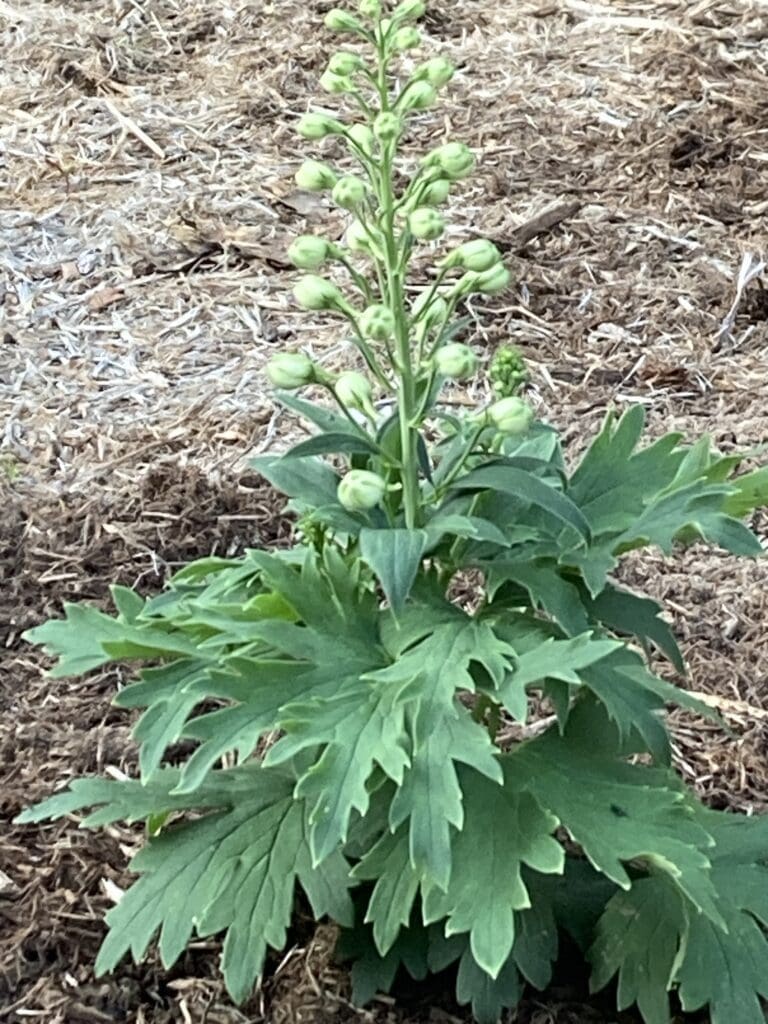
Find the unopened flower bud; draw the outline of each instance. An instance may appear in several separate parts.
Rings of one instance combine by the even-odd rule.
[[[380,257],[383,251],[380,244],[376,241],[376,234],[375,230],[368,230],[361,222],[356,220],[351,223],[348,228],[345,237],[346,243],[350,250],[354,252],[371,256]]]
[[[418,47],[421,41],[421,35],[418,30],[409,25],[395,31],[393,38],[393,46],[396,51],[404,51]]]
[[[447,198],[450,191],[451,183],[448,179],[440,178],[428,184],[422,191],[419,200],[422,205],[434,206],[442,204]]]
[[[320,267],[331,256],[331,245],[326,239],[313,235],[298,236],[289,248],[287,254],[292,264],[299,269],[314,270]]]
[[[335,94],[349,93],[355,91],[356,87],[352,79],[348,77],[332,73],[330,70],[326,70],[321,76],[319,80],[321,88],[330,93]]]
[[[441,266],[448,268],[460,267],[466,270],[481,272],[488,270],[499,262],[501,257],[498,248],[490,241],[483,239],[477,239],[462,244],[446,256],[441,262]]]
[[[358,7],[360,14],[367,18],[376,19],[380,17],[381,13],[381,5],[380,0],[360,0]]]
[[[428,241],[436,240],[442,235],[445,229],[445,221],[442,215],[432,207],[427,206],[418,208],[409,215],[408,221],[409,229],[415,238]]]
[[[314,275],[306,275],[296,285],[294,289],[294,296],[299,305],[309,310],[321,310],[330,309],[343,310],[349,308],[341,292],[333,283],[324,278]]]
[[[444,297],[434,294],[428,304],[427,301],[431,293],[431,289],[426,289],[420,293],[413,305],[412,311],[414,319],[418,321],[420,328],[425,331],[443,322],[448,313],[448,307]]]
[[[434,88],[426,81],[416,81],[404,91],[400,108],[404,111],[428,109],[437,100],[437,94]]]
[[[337,489],[337,497],[342,506],[351,511],[361,511],[370,510],[380,503],[386,492],[386,483],[382,477],[375,473],[365,470],[350,470],[341,480]]]
[[[321,114],[315,113],[308,113],[301,118],[296,127],[298,134],[307,139],[319,139],[332,134],[340,134],[343,130],[343,126],[339,121]]]
[[[385,305],[375,304],[368,307],[361,315],[359,321],[360,333],[366,338],[379,341],[385,341],[392,337],[395,331],[395,319],[391,310]]]
[[[335,172],[327,165],[315,160],[306,160],[296,172],[295,181],[300,187],[309,191],[319,192],[333,187],[337,179]]]
[[[284,390],[294,390],[314,382],[316,378],[316,370],[314,365],[308,357],[300,353],[282,353],[273,357],[266,366],[266,374],[273,385]]]
[[[370,420],[375,420],[376,414],[372,399],[372,391],[370,383],[364,375],[356,371],[346,371],[339,376],[334,385],[336,395],[340,402],[348,409],[352,409],[361,412]]]
[[[362,26],[358,18],[350,12],[339,8],[333,8],[325,14],[324,22],[325,26],[332,31],[343,32],[358,32],[362,30]]]
[[[509,271],[502,263],[498,263],[485,271],[477,275],[476,290],[486,294],[497,294],[506,290],[510,284],[511,276]]]
[[[416,20],[424,15],[426,8],[425,3],[421,0],[403,0],[395,9],[392,15],[392,20],[398,22],[402,22],[410,20]]]
[[[455,73],[455,67],[451,62],[442,57],[435,57],[425,62],[416,69],[413,75],[413,79],[423,79],[430,83],[433,87],[439,88],[447,83],[452,78]]]
[[[425,165],[437,167],[443,175],[451,180],[457,180],[467,176],[472,170],[474,166],[474,158],[468,147],[462,143],[450,142],[436,149],[427,155],[423,161]]]
[[[375,136],[382,141],[389,141],[397,137],[400,131],[401,126],[400,119],[394,114],[390,112],[381,112],[375,119],[373,125],[373,131]]]
[[[362,179],[352,175],[341,177],[333,188],[331,195],[334,202],[342,208],[352,210],[360,206],[366,197],[366,186]]]
[[[363,65],[363,60],[359,55],[351,52],[343,51],[339,51],[330,58],[328,69],[332,74],[342,76],[349,76],[359,70]]]
[[[368,126],[363,124],[355,124],[347,129],[347,135],[366,156],[372,155],[374,149],[375,139],[374,134]]]
[[[478,360],[469,346],[459,343],[450,343],[438,349],[434,357],[434,367],[439,374],[444,377],[457,380],[464,380],[474,375],[478,366]]]
[[[534,414],[530,405],[518,397],[509,397],[501,399],[490,406],[487,411],[487,417],[500,433],[510,436],[519,436],[528,432],[534,418]]]

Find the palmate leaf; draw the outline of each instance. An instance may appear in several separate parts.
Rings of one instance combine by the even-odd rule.
[[[509,958],[495,979],[490,977],[475,961],[468,947],[460,959],[456,990],[457,1000],[462,1006],[471,1003],[473,1017],[477,1024],[496,1024],[503,1010],[516,1005],[522,996],[522,983],[513,959]]]
[[[286,458],[278,456],[259,456],[250,460],[250,465],[260,473],[275,487],[290,498],[300,499],[312,507],[336,503],[339,476],[328,464],[315,457],[293,458]]]
[[[366,911],[365,922],[372,925],[372,933],[379,957],[386,957],[395,944],[402,929],[409,924],[420,883],[419,876],[411,865],[407,828],[401,827],[395,832],[386,832],[370,849],[352,871],[352,878],[364,880],[375,880],[375,885]]]
[[[374,571],[380,582],[391,607],[396,613],[400,611],[408,597],[429,540],[429,535],[425,530],[403,529],[362,529],[359,536],[361,556],[364,562]]]
[[[586,595],[581,596],[589,616],[603,624],[620,635],[636,637],[643,642],[651,642],[668,658],[678,672],[683,673],[685,668],[682,656],[671,628],[661,617],[661,608],[655,601],[620,588],[609,583],[593,601]]]

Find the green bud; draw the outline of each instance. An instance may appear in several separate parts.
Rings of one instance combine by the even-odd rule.
[[[314,275],[305,275],[296,285],[294,289],[294,296],[299,305],[309,310],[323,310],[330,309],[343,310],[349,308],[341,292],[333,283],[324,278]]]
[[[511,275],[508,269],[502,263],[497,263],[496,265],[477,275],[477,286],[476,290],[486,294],[497,294],[503,292],[510,286]]]
[[[448,307],[444,297],[435,294],[427,305],[427,301],[432,289],[424,289],[413,303],[412,312],[414,319],[418,321],[420,328],[425,331],[443,322],[448,313]]]
[[[472,170],[474,166],[474,158],[468,147],[462,143],[451,142],[439,147],[427,155],[422,162],[426,165],[438,168],[444,176],[453,181],[467,176]]]
[[[361,57],[355,53],[344,51],[340,51],[333,55],[329,62],[328,71],[337,76],[348,76],[356,72],[363,66],[363,61]]]
[[[420,202],[424,205],[436,206],[442,204],[447,198],[450,192],[451,182],[447,179],[439,178],[427,185],[422,191],[420,197]]]
[[[274,386],[286,390],[294,390],[312,383],[316,380],[316,369],[313,363],[306,355],[299,353],[282,353],[275,356],[267,363],[266,370],[267,377]]]
[[[517,397],[506,397],[492,404],[487,411],[487,417],[500,433],[510,436],[519,436],[528,432],[534,417],[533,411],[529,404]]]
[[[385,305],[375,304],[368,307],[359,318],[359,329],[364,338],[380,341],[386,341],[394,335],[395,329],[395,319],[391,310]]]
[[[373,123],[373,131],[375,136],[382,141],[390,141],[398,136],[401,128],[400,120],[395,114],[388,112],[381,112],[375,119]]]
[[[324,22],[325,26],[332,31],[341,32],[357,32],[361,31],[363,27],[358,18],[350,12],[339,8],[334,8],[325,15]]]
[[[344,209],[353,210],[358,207],[364,202],[367,190],[363,180],[352,175],[341,177],[333,188],[331,195],[334,202]]]
[[[360,14],[364,16],[375,20],[379,18],[381,14],[381,5],[380,0],[360,0],[358,7]]]
[[[309,191],[319,192],[333,187],[337,179],[335,172],[326,164],[313,160],[306,160],[296,172],[295,181],[300,187]]]
[[[491,242],[484,239],[476,239],[463,244],[446,256],[441,262],[441,266],[448,268],[461,267],[466,270],[481,272],[488,270],[499,262],[501,257],[498,248]]]
[[[403,92],[400,106],[403,111],[418,110],[426,109],[433,105],[437,98],[437,94],[434,88],[426,81],[416,81]]]
[[[416,20],[424,15],[426,10],[425,3],[421,0],[403,0],[395,9],[392,15],[392,20],[396,22],[402,22],[410,20]]]
[[[287,253],[289,259],[294,266],[299,269],[310,270],[318,269],[330,257],[332,247],[326,239],[313,235],[304,235],[298,237],[290,246]]]
[[[450,343],[437,350],[434,359],[434,367],[439,374],[444,377],[457,380],[466,380],[475,374],[479,361],[469,346],[459,343]]]
[[[373,405],[371,384],[364,375],[356,371],[346,371],[339,376],[334,385],[336,395],[340,402],[348,409],[353,409],[361,412],[370,420],[376,420],[376,412]]]
[[[371,509],[380,503],[386,492],[386,484],[383,478],[377,474],[366,470],[350,470],[341,480],[337,489],[337,496],[340,503],[347,509],[351,511],[363,511]]]
[[[395,32],[392,42],[393,48],[397,51],[405,51],[418,47],[421,42],[421,35],[418,30],[410,26],[405,26]]]
[[[369,156],[373,153],[375,142],[375,138],[373,132],[367,125],[361,124],[355,124],[348,128],[347,133],[349,137],[365,155]]]
[[[446,227],[445,220],[441,214],[433,208],[428,206],[418,208],[409,215],[408,221],[409,229],[415,238],[428,241],[434,241],[442,235]]]
[[[364,225],[359,220],[355,220],[348,226],[345,238],[347,246],[351,251],[367,255],[372,255],[377,253],[377,249]]]
[[[299,135],[308,139],[319,139],[332,134],[340,134],[343,130],[343,126],[339,121],[321,114],[315,113],[308,113],[301,118],[298,123],[296,129]]]
[[[351,78],[335,74],[327,69],[320,78],[320,86],[326,91],[333,94],[340,94],[354,92],[356,87]]]
[[[442,57],[436,57],[427,61],[416,69],[412,77],[415,79],[421,79],[425,80],[435,88],[440,88],[452,79],[455,72],[455,67],[451,62]]]

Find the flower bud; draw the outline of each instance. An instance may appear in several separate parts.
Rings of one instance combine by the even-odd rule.
[[[403,22],[409,20],[416,20],[424,15],[426,8],[423,0],[403,0],[395,9],[392,15],[392,20],[398,22]]]
[[[318,268],[330,257],[332,247],[326,239],[313,235],[304,235],[296,238],[289,248],[287,254],[290,261],[297,269],[313,270]]]
[[[401,126],[400,119],[394,114],[390,112],[381,112],[375,119],[373,123],[373,131],[375,136],[382,141],[390,141],[398,136],[400,131]]]
[[[338,134],[343,131],[343,127],[341,123],[334,119],[318,113],[308,113],[301,118],[298,123],[296,129],[299,135],[308,139],[319,139],[327,136],[331,134]]]
[[[421,42],[421,35],[418,30],[410,26],[405,26],[395,32],[392,40],[395,51],[404,51],[418,47]]]
[[[409,229],[415,238],[428,241],[434,241],[442,235],[445,229],[445,221],[442,215],[433,208],[428,206],[418,208],[409,215],[408,221]]]
[[[306,160],[296,172],[295,181],[300,187],[309,191],[319,192],[333,187],[337,179],[335,172],[326,164],[313,160]]]
[[[391,310],[385,305],[375,304],[368,307],[361,315],[359,321],[359,329],[364,338],[380,341],[385,341],[392,337],[395,331],[395,319]]]
[[[491,405],[487,411],[487,417],[500,433],[510,436],[519,436],[525,434],[530,429],[534,416],[533,410],[529,404],[517,397],[507,397],[499,400]]]
[[[319,81],[321,88],[330,93],[335,94],[349,93],[355,91],[356,87],[351,78],[332,73],[330,70],[326,70],[321,76]]]
[[[416,69],[412,77],[415,79],[421,79],[425,80],[435,88],[439,88],[451,80],[455,72],[455,67],[451,62],[442,57],[436,57],[427,61]]]
[[[373,152],[375,142],[375,138],[372,131],[367,125],[361,124],[354,124],[346,130],[349,137],[366,156],[371,156]]]
[[[348,226],[345,237],[348,248],[354,252],[369,255],[373,254],[375,250],[369,233],[364,226],[359,220],[355,220]]]
[[[351,511],[363,511],[371,509],[380,503],[386,492],[386,484],[383,478],[377,474],[366,470],[350,470],[341,480],[337,489],[337,496],[340,503],[347,509]]]
[[[356,371],[346,371],[339,376],[334,385],[334,390],[339,401],[348,409],[352,409],[361,412],[370,420],[375,420],[376,413],[372,400],[372,390],[368,379],[362,374]]]
[[[478,366],[478,359],[468,345],[457,343],[450,343],[437,350],[434,359],[434,367],[441,376],[456,380],[464,380],[474,375]]]
[[[451,180],[457,180],[467,176],[474,167],[474,158],[468,147],[462,143],[447,143],[428,154],[423,161],[425,165],[437,167],[443,175]]]
[[[446,268],[461,267],[466,270],[481,272],[488,270],[499,262],[501,257],[498,248],[491,242],[484,239],[477,239],[462,244],[450,253],[442,260],[440,265]]]
[[[476,289],[481,292],[487,294],[497,294],[506,290],[510,284],[511,276],[509,270],[500,262],[487,270],[477,275]]]
[[[403,111],[418,110],[428,109],[437,100],[437,95],[435,90],[427,81],[417,81],[403,91],[400,107]]]
[[[447,179],[439,178],[427,185],[420,194],[420,201],[423,205],[434,206],[442,204],[447,198],[450,192],[451,182]]]
[[[362,179],[352,175],[341,177],[333,188],[331,195],[334,202],[344,209],[353,210],[362,204],[366,196],[366,186]]]
[[[363,65],[363,60],[359,55],[351,52],[344,51],[340,51],[333,55],[329,62],[328,69],[332,74],[340,76],[348,76],[359,70]]]
[[[360,0],[358,7],[360,14],[367,18],[378,19],[381,14],[381,5],[380,0]]]
[[[266,374],[273,385],[284,390],[294,390],[314,382],[316,378],[316,370],[314,364],[306,355],[299,353],[282,353],[273,357],[266,366]]]
[[[362,26],[358,18],[348,11],[338,8],[333,8],[325,14],[324,22],[325,26],[332,31],[343,32],[358,32],[362,30]]]
[[[324,278],[314,275],[305,275],[296,285],[294,289],[294,296],[299,305],[306,309],[315,310],[335,309],[342,310],[349,308],[341,292],[333,283]]]
[[[448,312],[448,307],[444,297],[435,294],[427,304],[431,289],[424,289],[413,303],[412,312],[414,318],[418,323],[421,330],[426,331],[444,321]]]

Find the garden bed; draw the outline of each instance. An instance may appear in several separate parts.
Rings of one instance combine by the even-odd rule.
[[[273,959],[270,979],[248,1007],[232,1008],[218,979],[216,942],[198,942],[170,973],[154,957],[95,982],[91,967],[103,930],[101,918],[129,877],[125,865],[139,838],[133,829],[80,832],[72,821],[23,829],[7,824],[20,808],[80,773],[133,771],[129,716],[108,706],[121,674],[114,669],[81,682],[45,680],[41,655],[21,642],[20,633],[73,599],[105,600],[109,581],[156,591],[171,570],[193,557],[286,540],[280,500],[247,468],[247,456],[283,443],[297,425],[274,413],[259,372],[284,343],[304,346],[331,365],[338,358],[337,337],[326,321],[313,325],[291,308],[285,246],[292,235],[328,221],[316,199],[296,191],[291,175],[304,148],[290,128],[313,95],[332,42],[316,30],[327,4],[158,0],[151,4],[0,2],[0,107],[12,113],[0,130],[11,199],[0,211],[0,401],[6,428],[0,455],[0,638],[3,654],[0,697],[0,1020],[196,1022],[452,1021],[462,1015],[438,987],[400,992],[401,1013],[387,1000],[361,1013],[349,1006],[347,978],[332,959],[333,935],[300,921],[287,956]],[[510,293],[472,308],[479,321],[469,340],[486,356],[504,339],[521,346],[532,370],[531,400],[578,446],[595,430],[607,405],[645,404],[652,430],[710,431],[724,451],[768,440],[768,293],[759,277],[746,284],[727,330],[739,273],[765,251],[768,63],[765,5],[738,0],[500,3],[496,0],[433,0],[425,31],[462,68],[439,115],[423,115],[423,136],[441,140],[446,131],[478,148],[481,164],[452,211],[469,234],[488,235],[506,252],[517,282]],[[713,805],[750,812],[768,806],[768,568],[692,548],[675,559],[637,558],[627,578],[665,601],[690,660],[690,686],[720,706],[733,732],[674,713],[678,768]],[[566,984],[525,1004],[516,1020],[537,1024],[618,1020]],[[753,524],[765,537],[768,523],[760,513]]]

